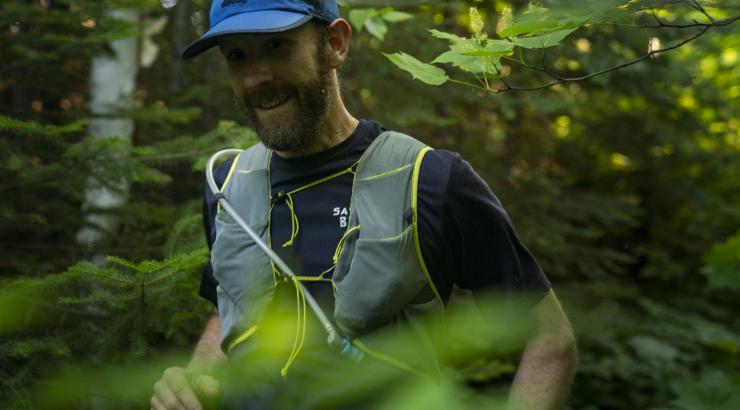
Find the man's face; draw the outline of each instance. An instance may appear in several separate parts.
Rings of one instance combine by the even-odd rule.
[[[278,151],[295,151],[309,146],[315,139],[331,98],[330,88],[332,71],[325,63],[325,48],[320,45],[318,30],[310,23],[286,32],[270,34],[247,34],[227,36],[220,41],[219,48],[227,62],[231,80],[236,99],[264,145]]]

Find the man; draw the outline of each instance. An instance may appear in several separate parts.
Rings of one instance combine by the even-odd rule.
[[[347,58],[351,34],[349,23],[340,17],[334,1],[213,0],[210,30],[183,53],[188,59],[216,45],[226,60],[235,98],[263,143],[216,170],[216,178],[225,196],[274,249],[295,266],[306,286],[349,338],[359,341],[376,333],[401,316],[413,318],[412,311],[419,306],[446,306],[454,288],[470,289],[475,295],[492,290],[502,298],[533,296],[537,299],[529,314],[531,325],[511,390],[509,404],[514,409],[558,409],[565,401],[576,364],[573,333],[548,281],[527,249],[520,243],[501,204],[480,177],[456,154],[446,151],[429,151],[415,139],[387,131],[378,123],[354,118],[343,105],[336,72]],[[265,256],[252,251],[245,233],[232,232],[229,217],[219,209],[214,195],[207,189],[204,211],[205,228],[212,254],[201,285],[201,294],[218,305],[218,310],[208,322],[188,368],[169,368],[155,385],[151,406],[155,409],[200,408],[212,406],[223,386],[208,373],[218,364],[229,361],[221,353],[222,348],[235,358],[251,348],[255,334],[265,333],[258,318],[272,311],[285,290],[296,289],[300,301],[298,283],[285,283]],[[244,408],[274,408],[283,397],[279,380],[268,397],[245,399]],[[281,372],[286,377],[292,366],[312,367],[303,363],[297,341]],[[404,368],[403,355],[385,350],[376,355],[368,348],[368,353]],[[241,378],[240,385],[259,396],[261,387]],[[371,167],[385,164],[394,163],[387,172],[368,173]],[[388,296],[402,287],[412,298]],[[371,364],[368,358],[357,364],[360,371]],[[403,254],[395,265],[387,260],[397,253]],[[397,199],[400,205],[374,209]],[[384,234],[378,226],[397,226]],[[293,341],[291,332],[284,337]]]

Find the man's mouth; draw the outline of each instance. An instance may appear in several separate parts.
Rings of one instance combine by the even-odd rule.
[[[263,104],[259,104],[255,107],[261,110],[271,110],[276,108],[282,105],[292,98],[290,97],[292,96],[287,96],[280,98]]]

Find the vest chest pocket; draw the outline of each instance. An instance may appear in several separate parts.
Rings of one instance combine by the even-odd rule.
[[[274,294],[275,282],[269,258],[249,235],[223,210],[216,219],[216,237],[211,252],[211,261],[215,277],[219,284],[217,289],[218,295],[219,314],[222,322],[222,328],[229,328],[237,331],[257,323],[263,315]],[[256,224],[251,224],[252,229],[264,239],[266,232],[267,220]],[[230,336],[230,334],[222,334],[222,342]]]
[[[378,239],[357,239],[349,271],[344,277],[336,280],[337,291],[335,305],[334,318],[344,333],[351,337],[360,336],[392,321],[419,293],[428,283],[420,272],[414,245],[413,227],[409,226],[397,236]]]

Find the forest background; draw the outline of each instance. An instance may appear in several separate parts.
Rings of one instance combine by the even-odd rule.
[[[577,332],[581,360],[569,407],[580,409],[740,409],[740,60],[739,5],[731,1],[477,1],[437,2],[345,1],[342,11],[355,30],[350,57],[341,72],[343,95],[351,112],[413,135],[435,147],[461,152],[502,200],[519,233],[552,281]],[[220,56],[213,51],[188,64],[178,58],[185,46],[207,28],[210,0],[13,0],[0,5],[0,400],[5,408],[145,408],[154,382],[166,366],[185,363],[212,307],[197,295],[201,267],[208,260],[200,213],[205,161],[217,149],[247,146],[255,141],[234,103]],[[510,359],[479,358],[459,367],[455,394],[465,397],[497,389],[515,369]],[[443,393],[411,390],[388,406],[426,409]],[[446,51],[451,51],[433,67],[425,64]],[[601,71],[607,72],[581,81],[565,81]],[[104,94],[105,86],[119,87],[113,98]],[[643,57],[637,65],[609,70]]]

